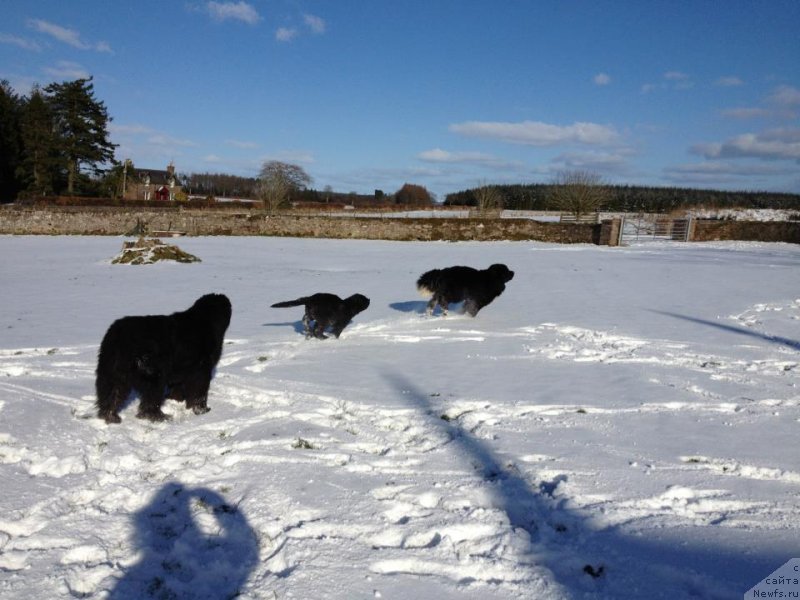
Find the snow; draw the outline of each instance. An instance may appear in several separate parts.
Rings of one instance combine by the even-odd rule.
[[[409,243],[271,238],[181,238],[177,245],[203,259],[196,264],[112,265],[121,237],[0,237],[3,307],[0,318],[0,593],[4,599],[55,598],[442,598],[737,598],[791,558],[800,556],[800,395],[797,384],[800,367],[800,246],[784,244],[655,242],[622,248],[534,243]],[[173,421],[155,424],[136,419],[133,404],[123,410],[121,425],[107,425],[94,414],[94,370],[99,342],[110,323],[121,316],[181,311],[208,291],[226,293],[235,311],[208,401],[212,412],[198,417],[174,402],[164,405]],[[426,317],[414,283],[423,270],[457,264],[481,267],[503,261],[517,273],[503,295],[476,316]],[[366,294],[373,301],[336,340],[305,340],[300,331],[301,309],[270,309],[269,304],[319,291]]]
[[[800,213],[797,209],[764,209],[742,208],[733,208],[729,209],[692,209],[687,211],[687,214],[696,218],[704,218],[725,219],[741,221],[784,221],[797,220]]]

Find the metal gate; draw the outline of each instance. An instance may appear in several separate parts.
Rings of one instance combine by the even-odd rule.
[[[691,218],[675,219],[657,215],[643,215],[632,215],[623,217],[620,229],[619,245],[626,245],[636,242],[661,241],[688,241]]]

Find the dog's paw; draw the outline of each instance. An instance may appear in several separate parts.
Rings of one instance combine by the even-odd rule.
[[[104,419],[107,424],[117,424],[121,423],[121,418],[117,413],[108,411],[110,412],[102,413],[98,414],[98,417]]]
[[[192,410],[195,415],[199,415],[207,413],[211,410],[208,406],[195,406],[191,408],[193,409]]]
[[[148,420],[152,422],[162,422],[171,420],[173,418],[171,416],[166,414],[159,410],[158,412],[145,412],[139,411],[137,414],[137,418],[144,419]]]

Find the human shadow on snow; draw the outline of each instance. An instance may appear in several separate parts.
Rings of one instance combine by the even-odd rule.
[[[141,556],[139,562],[127,569],[107,598],[111,600],[138,600],[144,598],[219,599],[237,597],[258,561],[258,542],[254,531],[238,508],[226,502],[222,496],[206,488],[188,488],[179,483],[172,482],[162,487],[150,503],[134,515],[136,549]]]
[[[430,395],[424,393],[401,374],[384,374],[389,384],[452,440],[444,448],[454,448],[475,470],[475,474],[484,481],[493,499],[492,504],[505,513],[512,528],[528,532],[531,563],[550,569],[564,597],[657,598],[671,599],[693,597],[716,599],[738,597],[791,557],[778,551],[757,553],[754,548],[748,555],[713,543],[714,531],[726,518],[705,525],[709,531],[690,540],[680,540],[680,531],[665,531],[664,538],[674,532],[672,539],[649,539],[625,532],[618,524],[603,528],[591,523],[586,510],[579,511],[565,492],[566,474],[550,475],[536,484],[516,469],[513,457],[500,458],[489,442],[478,438],[461,426],[457,419],[449,419],[433,406]]]
[[[775,336],[732,325],[716,322],[666,311],[653,310],[655,313],[715,328],[741,335],[753,337],[777,344],[786,346],[794,350],[800,351],[800,342],[779,336]]]

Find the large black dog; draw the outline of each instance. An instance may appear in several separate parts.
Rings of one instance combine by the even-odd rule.
[[[224,335],[230,322],[232,311],[230,300],[223,294],[209,294],[201,297],[189,309],[168,315],[131,316],[116,320],[108,329],[101,343],[98,358],[96,385],[98,416],[108,423],[121,422],[118,412],[132,391],[136,390],[140,397],[137,417],[159,422],[170,418],[160,410],[166,397],[184,402],[196,414],[208,413],[207,395],[214,369],[221,356]]]
[[[355,294],[343,300],[338,295],[327,293],[317,293],[310,296],[273,304],[272,308],[281,308],[305,305],[305,312],[302,320],[304,327],[304,331],[307,339],[313,336],[319,339],[326,339],[324,332],[326,328],[330,328],[332,334],[337,338],[354,316],[363,311],[370,305],[370,299],[360,294]]]
[[[464,302],[464,311],[474,317],[484,307],[490,303],[504,291],[506,283],[514,277],[514,273],[505,264],[493,264],[488,269],[480,270],[464,266],[456,266],[428,271],[419,277],[417,284],[418,290],[426,296],[432,295],[427,307],[427,313],[432,315],[437,305],[441,307],[442,313],[446,316],[449,303]]]

